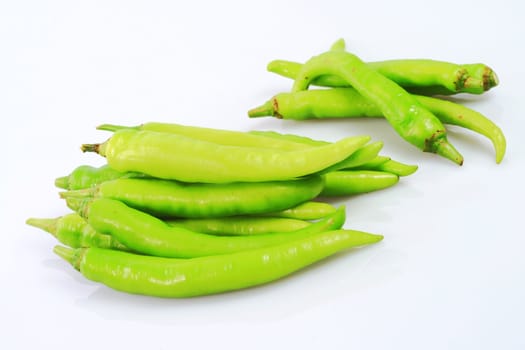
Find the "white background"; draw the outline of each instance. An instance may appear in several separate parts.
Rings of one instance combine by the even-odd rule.
[[[487,4],[477,1],[390,1],[263,1],[3,1],[0,5],[0,113],[2,124],[0,271],[0,349],[186,348],[273,349],[287,348],[404,349],[525,349],[525,242],[523,226],[525,94],[524,9],[521,1],[497,1]],[[335,202],[347,205],[347,227],[385,234],[384,242],[368,248],[342,254],[274,284],[227,294],[183,300],[166,300],[120,293],[87,280],[52,253],[54,238],[23,223],[27,217],[55,217],[68,212],[52,182],[81,164],[102,165],[100,156],[80,153],[79,144],[102,141],[110,135],[94,129],[100,123],[136,124],[153,120],[240,130],[269,129],[333,141],[348,135],[368,134],[385,142],[383,153],[403,162],[420,165],[419,171],[388,190]],[[302,61],[327,49],[337,38],[345,38],[348,50],[369,61],[396,58],[431,58],[461,63],[484,62],[495,69],[502,84],[483,96],[462,96],[460,101],[492,118],[507,135],[508,149],[504,162],[497,166],[490,141],[471,132],[450,127],[450,139],[466,158],[462,168],[432,154],[425,154],[401,140],[384,120],[300,122],[247,118],[246,111],[276,93],[291,89],[290,81],[266,72],[266,63],[278,58]]]

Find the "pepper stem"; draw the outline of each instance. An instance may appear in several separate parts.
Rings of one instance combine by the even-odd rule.
[[[98,143],[96,144],[82,144],[81,147],[82,152],[93,152],[97,153],[99,152],[100,144]]]
[[[344,51],[346,48],[346,44],[344,39],[341,38],[339,39],[333,43],[331,47],[330,46],[330,51]]]
[[[39,228],[53,235],[54,236],[56,236],[58,218],[30,218],[26,220],[26,224],[30,225],[31,226]]]
[[[66,261],[72,265],[75,269],[80,270],[80,264],[83,256],[86,252],[88,248],[70,249],[72,248],[57,245],[53,248],[53,252]]]
[[[449,143],[446,139],[441,139],[434,144],[434,153],[436,153],[454,162],[459,165],[463,165],[463,156],[457,151],[453,145]]]
[[[54,183],[55,187],[57,187],[63,189],[68,189],[69,187],[69,176],[63,176],[55,179]]]
[[[489,72],[483,77],[487,82],[487,90],[496,86],[499,84],[499,80],[498,77],[495,72],[491,69],[489,69]]]
[[[86,201],[86,199],[85,198],[71,197],[67,197],[65,198],[67,207],[76,212],[79,212],[82,206],[84,201]]]
[[[92,187],[94,188],[89,188],[76,190],[72,190],[60,192],[59,193],[60,198],[66,199],[71,198],[80,199],[92,197],[96,188],[97,187]]]
[[[74,262],[75,250],[67,247],[57,245],[53,248],[53,252],[71,264],[75,263]]]
[[[251,118],[261,117],[268,116],[273,116],[274,114],[273,100],[269,100],[263,104],[248,111],[248,116]]]
[[[126,126],[111,124],[102,124],[96,127],[97,130],[101,130],[115,132],[122,129],[132,129],[139,130],[140,128],[140,126]]]

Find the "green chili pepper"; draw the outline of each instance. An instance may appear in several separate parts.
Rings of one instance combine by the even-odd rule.
[[[390,172],[399,176],[407,176],[412,174],[418,169],[418,165],[409,165],[393,160],[389,157],[378,155],[371,159],[363,163],[362,162],[366,160],[365,153],[374,152],[374,148],[382,146],[382,142],[376,142],[364,146],[340,164],[337,168],[341,170],[353,169],[366,170],[374,170]],[[304,143],[318,146],[327,142],[323,141],[320,141],[292,134],[283,134],[273,131],[250,131],[250,133],[254,133],[260,135],[275,138],[283,138],[293,140]],[[297,93],[299,94],[306,92],[313,92],[318,90],[306,91]],[[325,170],[320,173],[324,173],[327,171]]]
[[[398,176],[389,172],[362,170],[350,170],[346,171],[336,171],[324,175],[325,185],[321,194],[323,196],[343,196],[361,194],[387,188],[395,185],[398,181]]]
[[[320,193],[323,187],[323,179],[319,176],[309,176],[297,180],[262,182],[241,182],[216,184],[200,183],[183,183],[171,180],[147,179],[119,179],[107,181],[93,188],[60,193],[62,197],[87,197],[106,198],[119,200],[132,207],[160,217],[168,217],[205,218],[265,213],[287,209],[314,198]]]
[[[337,230],[317,234],[311,237],[262,248],[217,256],[209,256],[184,260],[144,256],[110,250],[91,248],[74,250],[59,246],[54,247],[55,253],[70,263],[88,279],[98,282],[120,291],[162,297],[190,297],[225,292],[259,285],[279,279],[336,253],[349,248],[368,245],[382,240],[382,236],[357,231]]]
[[[312,225],[309,221],[295,219],[276,217],[263,217],[233,216],[235,217],[212,218],[190,219],[185,219],[167,220],[167,223],[172,226],[181,227],[192,231],[209,234],[218,235],[230,235],[234,236],[241,235],[255,235],[273,233],[283,233],[295,231]]]
[[[388,78],[410,91],[422,94],[438,94],[447,95],[464,92],[465,93],[480,94],[498,85],[498,79],[495,72],[489,67],[482,63],[460,65],[442,61],[423,59],[403,59],[401,60],[391,60],[372,62],[368,62],[367,66]],[[268,64],[267,69],[269,71],[295,80],[303,65],[299,63],[282,60],[274,60]],[[311,83],[313,85],[331,87],[348,87],[350,83],[336,75],[327,75],[314,78]]]
[[[272,116],[282,119],[288,119],[301,120],[317,118],[379,117],[382,117],[382,113],[378,106],[371,101],[363,96],[353,88],[333,88],[331,89],[320,89],[300,91],[293,93],[280,93],[274,96],[262,105],[249,110],[248,114],[250,118],[268,116]]]
[[[56,187],[69,190],[74,190],[83,189],[95,186],[103,182],[119,178],[144,177],[146,176],[143,174],[132,172],[120,172],[111,168],[106,164],[99,167],[95,167],[87,165],[82,165],[74,169],[69,175],[56,178],[55,183]]]
[[[294,207],[279,211],[265,214],[261,214],[264,216],[276,217],[289,218],[301,220],[317,220],[331,215],[335,213],[337,209],[330,204],[324,202],[310,201],[298,205]]]
[[[323,170],[319,173],[325,173],[340,169],[359,166],[372,160],[376,157],[383,146],[383,142],[375,142],[363,146],[346,159]],[[295,140],[296,142],[300,142],[306,145],[316,146],[327,145],[329,142],[310,139],[310,138],[289,134],[280,134],[276,132],[260,131],[253,131],[255,134],[268,137],[275,139],[284,139]]]
[[[329,145],[331,142],[316,140],[302,136],[291,134],[284,135],[273,132],[267,132],[255,131],[243,132],[220,129],[198,127],[169,123],[148,122],[134,127],[128,127],[110,124],[101,124],[98,129],[110,131],[115,131],[123,129],[144,130],[179,134],[205,141],[213,142],[224,145],[253,147],[272,148],[283,150],[296,150],[325,145]],[[348,158],[341,162],[341,166],[335,164],[330,170],[338,169],[344,167],[358,166],[360,163],[368,161],[367,157],[377,149],[379,151],[383,144],[382,142],[377,142],[372,144],[366,145],[359,149]],[[323,173],[328,171],[326,168]],[[268,138],[272,138],[271,142]]]
[[[382,117],[382,112],[375,104],[358,93],[354,88],[334,88],[333,89],[313,90],[302,91],[295,93],[282,93],[275,96],[264,104],[249,111],[250,117],[268,116],[269,115],[287,119],[334,118],[371,117]],[[413,95],[418,102],[432,113],[442,122],[446,124],[456,125],[484,135],[492,141],[496,152],[496,162],[500,163],[505,153],[506,143],[504,135],[500,128],[483,115],[462,105],[453,102],[430,97]]]
[[[378,153],[383,146],[383,142],[373,142],[375,143],[368,144],[362,147],[349,157],[341,162],[334,165],[322,171],[321,173],[326,173],[335,170],[360,166],[373,160],[378,157]],[[283,134],[273,131],[258,131],[257,130],[248,132],[258,135],[280,140],[287,140],[300,143],[311,146],[320,146],[329,144],[329,142],[325,141],[316,140],[306,137],[293,134]]]
[[[426,152],[436,153],[461,165],[464,159],[459,153],[447,140],[446,131],[440,120],[423,107],[415,98],[394,82],[370,68],[356,56],[346,51],[328,51],[312,58],[305,64],[296,78],[291,92],[295,92],[307,89],[312,79],[318,76],[326,74],[338,75],[349,83],[362,95],[378,106],[385,117],[399,134],[408,142]]]
[[[247,147],[253,147],[268,148],[284,150],[298,150],[306,148],[302,143],[282,139],[278,140],[268,140],[268,138],[258,135],[246,132],[230,130],[211,128],[184,125],[172,123],[149,122],[136,126],[129,127],[110,124],[102,124],[96,128],[100,130],[113,131],[113,132],[124,129],[142,130],[158,132],[163,132],[177,134],[191,138],[215,143],[223,145]]]
[[[263,247],[310,236],[321,231],[341,228],[344,223],[345,217],[344,207],[339,208],[335,213],[303,229],[283,234],[277,233],[253,236],[214,236],[195,232],[181,228],[170,226],[165,222],[153,216],[127,206],[120,201],[100,198],[90,201],[86,201],[80,211],[81,216],[85,217],[89,224],[96,230],[104,234],[109,234],[135,252],[156,256],[186,258],[202,256],[226,254],[243,250]]]
[[[123,250],[130,250],[110,235],[102,234],[93,229],[83,218],[76,213],[72,213],[56,218],[29,218],[26,222],[27,224],[41,229],[51,234],[58,239],[59,242],[73,248],[88,247],[93,247]]]
[[[205,141],[193,139],[177,134],[129,130],[124,129],[115,132],[109,140],[101,144],[82,145],[82,151],[93,151],[105,156],[109,165],[118,171],[134,171],[160,178],[177,180],[187,182],[225,183],[230,182],[255,182],[287,180],[316,173],[347,158],[370,140],[370,136],[349,137],[329,145],[294,151],[281,151],[273,149],[221,145]]]
[[[298,150],[313,147],[321,146],[330,144],[330,142],[317,140],[302,136],[291,134],[284,135],[271,131],[253,131],[243,132],[220,129],[206,128],[169,123],[148,122],[139,126],[129,127],[110,124],[101,124],[98,129],[110,131],[116,131],[124,129],[143,130],[172,133],[179,134],[201,140],[208,141],[224,145],[272,148],[283,150]],[[335,165],[329,169],[334,170],[344,167],[353,167],[358,165],[371,159],[371,155],[375,150],[379,151],[383,144],[382,142],[375,142],[359,149],[353,154],[338,165]],[[326,168],[323,173],[330,171]]]

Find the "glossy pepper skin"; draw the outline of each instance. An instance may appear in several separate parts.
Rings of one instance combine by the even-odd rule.
[[[481,94],[498,85],[499,81],[495,72],[485,64],[480,63],[460,65],[448,62],[426,59],[402,59],[371,62],[366,63],[369,67],[414,93],[426,95],[449,95],[459,93]],[[303,65],[299,63],[285,60],[274,60],[268,64],[267,70],[285,77],[295,79]],[[335,75],[325,75],[314,78],[312,85],[331,87],[349,87],[348,82]]]
[[[349,169],[374,170],[390,172],[399,176],[407,176],[412,174],[418,169],[418,165],[411,165],[402,163],[386,156],[378,155],[371,159],[363,163],[365,157],[371,154],[377,148],[383,144],[380,142],[376,142],[364,146],[348,158],[340,163],[338,165],[346,165],[342,167],[336,165],[338,169],[343,170]],[[309,138],[292,134],[283,134],[273,131],[257,131],[259,130],[250,132],[260,135],[277,139],[283,138],[293,140],[314,146],[324,144],[325,141],[314,140]],[[314,93],[317,90],[306,90],[298,93],[310,92]],[[325,173],[326,169],[322,172]]]
[[[289,208],[284,210],[263,214],[261,215],[273,217],[289,218],[301,220],[318,220],[336,213],[337,208],[330,204],[325,202],[315,201],[307,201],[309,202],[302,203],[294,207]]]
[[[262,105],[249,110],[249,117],[273,116],[284,119],[295,119],[300,120],[318,118],[350,118],[373,117],[382,117],[382,113],[379,107],[352,88],[334,88],[330,89],[307,90],[294,93],[279,93]],[[481,134],[490,139],[493,144],[496,155],[496,162],[500,163],[504,156],[506,148],[506,141],[502,130],[492,121],[480,113],[460,104],[436,98],[418,95],[412,95],[418,102],[432,113],[444,124],[456,125]]]
[[[263,182],[213,184],[199,183],[183,183],[171,180],[147,179],[119,179],[108,181],[90,189],[65,192],[61,193],[61,197],[91,197],[115,199],[123,202],[129,206],[157,216],[165,217],[206,218],[240,215],[249,215],[265,213],[287,209],[312,199],[320,193],[323,187],[323,177],[315,175],[295,180]]]
[[[138,255],[110,250],[93,248],[74,250],[59,246],[55,247],[55,252],[75,267],[88,279],[99,282],[119,291],[160,297],[179,298],[213,294],[252,287],[279,279],[338,252],[349,248],[368,245],[380,241],[382,236],[357,231],[343,230],[335,230],[316,234],[310,237],[261,248],[224,255],[202,257],[184,260]]]
[[[295,80],[292,92],[306,90],[314,78],[320,76],[328,74],[337,75],[346,81],[360,94],[375,104],[400,136],[413,145],[426,152],[436,153],[461,165],[464,161],[460,153],[448,142],[445,128],[438,118],[422,106],[416,99],[397,84],[370,68],[356,56],[343,50],[331,50],[311,58],[305,63]]]
[[[265,235],[228,237],[230,236],[215,236],[194,232],[183,228],[170,226],[165,222],[153,216],[127,206],[120,201],[99,198],[85,203],[80,213],[94,229],[101,233],[110,235],[134,251],[139,253],[156,256],[180,258],[190,258],[202,256],[226,254],[248,249],[253,249],[307,237],[318,232],[342,228],[345,220],[345,214],[344,207],[339,208],[335,213],[303,229],[283,234],[276,233]]]
[[[87,144],[82,146],[83,151],[93,151],[105,156],[109,165],[117,171],[135,171],[159,178],[176,180],[187,182],[219,183],[238,182],[258,182],[287,180],[316,173],[347,158],[370,140],[369,136],[349,137],[329,145],[294,151],[279,151],[274,149],[220,145],[215,143],[190,138],[177,134],[123,129],[115,132],[109,140],[101,144]]]
[[[362,194],[387,188],[393,186],[398,182],[399,178],[397,175],[388,172],[364,170],[342,170],[329,173],[324,175],[325,183],[321,196],[344,196]]]
[[[236,216],[232,217],[212,218],[190,219],[185,219],[167,220],[167,223],[172,226],[182,227],[189,230],[202,233],[217,235],[230,235],[234,236],[243,235],[253,235],[273,233],[283,233],[292,232],[310,226],[312,223],[308,221],[296,219],[275,217],[265,217]]]

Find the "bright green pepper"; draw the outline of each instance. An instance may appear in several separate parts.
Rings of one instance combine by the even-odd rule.
[[[109,140],[101,144],[82,145],[83,151],[93,151],[105,156],[109,165],[117,171],[135,171],[155,177],[190,182],[222,183],[233,182],[254,182],[288,180],[316,173],[347,158],[371,139],[367,136],[349,137],[329,145],[294,151],[281,151],[273,149],[221,145],[205,141],[193,139],[177,134],[129,130],[117,130]]]
[[[378,155],[367,161],[366,160],[371,153],[382,146],[382,142],[376,142],[364,146],[348,158],[335,166],[340,170],[354,169],[365,170],[374,170],[390,172],[399,176],[407,176],[415,172],[419,168],[415,165],[409,165],[393,160],[389,157]],[[293,140],[314,146],[318,146],[327,143],[324,141],[314,140],[309,138],[292,134],[283,134],[273,131],[252,131],[249,133],[252,133],[263,136],[279,139],[281,138]],[[318,90],[308,90],[297,93],[299,94],[306,93],[313,93]],[[324,173],[327,171],[325,170],[320,173]]]
[[[88,279],[99,282],[119,291],[162,297],[189,297],[219,293],[255,286],[274,281],[334,254],[346,249],[375,243],[381,240],[382,236],[357,231],[337,230],[317,234],[310,237],[261,248],[224,255],[211,256],[182,260],[139,255],[116,251],[93,248],[74,250],[58,246],[54,248],[55,253],[70,263]]]
[[[83,190],[71,191],[61,193],[61,197],[90,197],[116,199],[123,202],[127,205],[160,217],[208,218],[241,215],[251,215],[284,210],[315,198],[321,191],[323,187],[323,180],[321,176],[314,175],[295,180],[263,182],[242,182],[219,184],[197,183],[183,183],[171,180],[147,179],[118,179],[105,182],[95,187]]]
[[[179,134],[200,140],[212,142],[223,145],[249,147],[257,147],[284,150],[298,150],[313,147],[328,145],[331,142],[316,140],[303,136],[292,134],[283,135],[273,131],[252,131],[244,132],[221,129],[207,128],[170,123],[149,122],[140,125],[131,127],[109,124],[102,124],[96,128],[102,130],[113,131],[113,132],[124,129],[141,130]],[[338,169],[358,166],[372,159],[372,154],[381,149],[383,144],[382,142],[376,142],[364,146],[342,162],[322,171],[322,173]]]
[[[448,142],[445,128],[435,116],[423,107],[415,98],[394,82],[370,68],[356,56],[346,51],[328,51],[312,58],[304,65],[295,80],[292,92],[297,92],[307,89],[313,78],[323,75],[330,74],[339,76],[350,84],[362,95],[378,106],[384,116],[394,128],[405,140],[424,151],[436,153],[461,165],[464,161],[460,153]]]
[[[460,65],[448,62],[426,59],[401,59],[372,62],[368,62],[367,66],[376,71],[412,92],[428,95],[440,94],[447,95],[458,93],[465,93],[480,94],[498,85],[498,79],[495,72],[488,66],[480,63]],[[269,71],[295,80],[303,65],[295,62],[282,60],[274,60],[268,64],[267,69]],[[348,82],[336,75],[324,75],[314,78],[311,85],[333,87],[349,87]]]
[[[249,117],[272,116],[287,119],[339,118],[381,117],[382,113],[379,107],[352,88],[332,88],[334,89],[311,90],[302,91],[295,93],[281,93],[276,95],[264,104],[249,111]],[[454,102],[424,96],[412,95],[418,102],[436,116],[442,123],[456,125],[479,133],[492,140],[496,153],[496,162],[500,163],[503,158],[506,147],[505,137],[501,129],[485,116],[469,108]]]
[[[277,244],[310,236],[321,231],[331,230],[341,228],[344,223],[345,217],[344,207],[339,208],[335,213],[303,229],[292,232],[252,236],[215,236],[194,232],[183,228],[170,226],[165,222],[155,217],[143,212],[129,207],[120,201],[101,198],[85,202],[79,212],[96,231],[105,234],[109,234],[135,252],[156,256],[184,258],[212,255],[226,254],[239,251]]]

